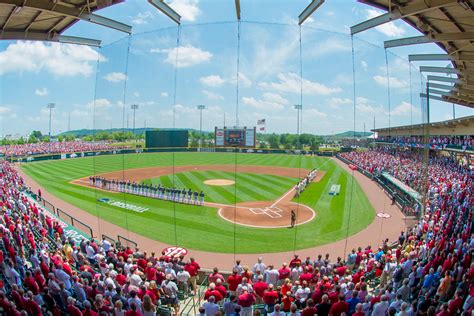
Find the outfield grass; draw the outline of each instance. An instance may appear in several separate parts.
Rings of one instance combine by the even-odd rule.
[[[277,199],[293,187],[299,179],[280,176],[264,174],[246,173],[241,172],[237,174],[231,172],[217,171],[191,171],[177,173],[173,175],[168,175],[144,180],[143,183],[158,185],[162,185],[168,187],[186,188],[198,192],[202,190],[205,194],[205,201],[226,204],[230,204],[251,201],[272,201]],[[224,179],[236,181],[236,184],[223,186],[205,185],[204,181],[214,179]]]
[[[300,157],[292,155],[215,153],[158,153],[156,154],[134,154],[110,156],[101,156],[68,160],[39,162],[22,165],[23,170],[47,190],[58,197],[96,216],[149,238],[193,249],[229,253],[249,253],[276,252],[293,250],[295,237],[297,250],[325,244],[344,238],[347,232],[351,235],[363,229],[373,220],[375,212],[358,183],[349,174],[328,158],[316,157]],[[295,229],[260,229],[231,224],[218,216],[217,210],[213,208],[185,205],[124,194],[115,194],[71,184],[70,181],[94,174],[125,169],[158,166],[169,166],[174,165],[205,165],[220,164],[264,165],[288,167],[299,167],[307,169],[318,168],[326,173],[320,182],[312,183],[299,198],[299,202],[311,207],[318,213],[314,220]],[[138,213],[95,201],[101,197],[106,197],[150,209],[146,212]],[[341,184],[341,195],[333,197],[328,194],[332,184]],[[353,199],[347,193],[350,189],[353,182]],[[251,188],[259,188],[258,181]],[[349,209],[351,210],[350,223],[348,219]],[[238,183],[241,174],[237,175]],[[234,242],[234,227],[236,233]],[[173,179],[177,180],[178,174]]]

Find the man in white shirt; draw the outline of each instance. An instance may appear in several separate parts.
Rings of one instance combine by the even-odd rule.
[[[177,273],[177,277],[176,277],[178,284],[178,288],[182,290],[186,293],[188,292],[188,282],[190,278],[190,274],[186,270],[182,270]]]
[[[264,273],[265,278],[265,282],[268,284],[272,284],[275,286],[277,285],[279,274],[278,270],[274,268],[273,264],[270,264],[267,269]]]
[[[258,260],[258,262],[253,266],[252,271],[255,275],[258,269],[260,271],[264,271],[266,270],[266,266],[263,262],[263,258],[261,257],[259,257]]]

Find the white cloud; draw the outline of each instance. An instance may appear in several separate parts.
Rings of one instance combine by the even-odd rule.
[[[93,109],[95,104],[95,108],[98,109],[104,109],[108,108],[112,106],[112,104],[108,99],[104,98],[99,98],[101,99],[96,99],[94,103],[94,100],[90,102],[86,105],[86,108],[91,109]]]
[[[167,54],[167,55],[164,61],[165,62],[174,66],[176,63],[176,53],[178,53],[177,60],[177,67],[181,68],[184,67],[188,67],[202,63],[210,61],[213,55],[212,53],[190,45],[186,45],[178,48],[164,49],[156,48],[150,49],[150,53],[163,53]]]
[[[103,56],[88,46],[59,44],[57,43],[47,44],[43,42],[19,41],[8,45],[6,49],[0,53],[0,75],[8,73],[18,73],[29,72],[38,73],[42,71],[46,71],[53,75],[62,76],[74,76],[78,75],[89,76],[94,71],[94,63],[98,60],[103,61],[107,60]]]
[[[210,76],[201,77],[199,80],[201,84],[211,87],[218,87],[224,84],[225,83],[225,79],[224,79],[218,75],[208,75]]]
[[[372,101],[366,98],[362,97],[357,97],[356,100],[356,109],[360,112],[368,114],[372,114],[376,113],[383,112],[383,108],[381,106],[375,105],[372,102]]]
[[[154,17],[151,11],[144,11],[146,12],[141,12],[132,18],[131,22],[134,24],[139,25],[148,24],[148,20],[153,19]]]
[[[201,11],[198,6],[199,2],[198,0],[172,0],[168,1],[169,6],[173,8],[177,13],[181,15],[182,19],[182,20],[191,21],[195,21],[197,17],[201,14]]]
[[[0,114],[3,115],[7,114],[12,111],[11,110],[9,107],[4,106],[0,106]]]
[[[139,96],[140,98],[140,93],[136,91],[133,93],[134,96],[138,98]]]
[[[124,73],[120,72],[112,72],[110,73],[109,73],[103,77],[106,80],[110,82],[116,83],[122,81],[124,81],[127,77]]]
[[[262,110],[278,110],[283,109],[285,105],[289,104],[289,101],[280,95],[276,93],[264,93],[261,99],[256,99],[253,97],[242,97],[242,103],[251,107]]]
[[[245,73],[239,72],[239,84],[240,84],[245,87],[250,87],[252,85],[252,81],[244,74]]]
[[[407,102],[402,102],[402,103],[394,108],[390,113],[393,116],[406,116],[410,115],[410,113],[417,115],[421,114],[420,113],[420,109],[414,107],[414,106]]]
[[[390,82],[390,88],[400,88],[398,89],[404,88],[408,88],[410,84],[406,81],[395,77],[389,76]],[[382,86],[386,87],[388,83],[387,81],[387,77],[385,76],[377,75],[373,77],[373,80],[378,84]]]
[[[305,118],[316,119],[326,118],[327,116],[327,114],[320,111],[315,108],[310,108],[308,109],[304,109],[303,111],[303,115]]]
[[[332,98],[330,98],[327,103],[329,106],[330,107],[334,109],[339,109],[341,105],[348,105],[353,103],[353,100],[348,98],[344,98],[334,97]]]
[[[206,90],[202,90],[202,93],[206,95],[209,100],[224,100],[224,97],[222,95],[212,92]]]
[[[280,82],[261,82],[258,87],[268,90],[274,90],[282,92],[300,93],[301,78],[298,74],[294,73],[281,73],[277,76]],[[318,95],[327,95],[341,91],[341,88],[331,88],[323,84],[316,82],[311,81],[303,78],[303,94]]]
[[[310,50],[309,52],[305,52],[305,56],[313,58],[333,54],[344,52],[351,52],[351,47],[350,42],[346,42],[336,38],[329,38],[318,44],[318,49]]]
[[[169,96],[170,95],[166,92],[161,92],[160,95],[161,97],[165,98]]]
[[[49,92],[47,88],[39,88],[35,89],[35,94],[39,96],[45,96],[49,94]]]
[[[263,99],[269,102],[278,103],[278,104],[287,105],[289,104],[289,101],[281,96],[280,94],[267,92],[262,94],[263,98]]]
[[[394,22],[389,22],[376,27],[375,28],[376,30],[385,35],[389,37],[397,37],[401,36],[405,33],[405,29],[401,26],[397,26]],[[380,11],[373,9],[367,9],[366,11],[366,15],[367,19],[371,19],[381,15],[382,14]]]
[[[367,71],[368,69],[368,65],[366,61],[363,60],[359,63],[361,63],[361,66],[364,71]]]

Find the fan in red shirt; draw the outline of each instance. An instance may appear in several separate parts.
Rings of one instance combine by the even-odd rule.
[[[222,294],[217,290],[215,288],[215,284],[213,283],[211,283],[206,291],[204,295],[204,299],[208,301],[209,297],[214,296],[215,300],[216,303],[222,300],[223,298]]]
[[[312,316],[317,315],[317,309],[316,309],[314,301],[312,299],[308,299],[306,303],[307,305],[307,307],[302,310],[301,315],[302,316]]]
[[[265,290],[268,288],[268,284],[267,283],[263,281],[263,275],[259,275],[257,280],[258,281],[253,284],[253,288],[256,295],[260,298],[262,298]]]
[[[242,276],[239,275],[237,270],[235,269],[234,269],[232,274],[228,277],[227,282],[229,286],[229,290],[231,294],[235,294],[236,290],[238,286],[242,281]]]
[[[288,278],[289,278],[291,271],[287,266],[287,263],[283,263],[282,267],[278,270],[279,274],[279,280],[282,281]]]
[[[344,294],[340,294],[339,299],[339,300],[337,303],[333,304],[329,312],[329,316],[340,316],[344,313],[347,314],[349,306],[347,302],[346,303]]]
[[[277,292],[274,289],[273,284],[270,284],[266,290],[264,292],[263,297],[263,301],[266,305],[273,306],[275,305],[278,300],[279,296]]]
[[[190,275],[189,282],[191,283],[194,293],[196,293],[197,286],[196,282],[197,280],[196,278],[200,269],[200,265],[196,262],[194,258],[190,258],[190,261],[186,264],[184,268]]]
[[[310,272],[309,266],[305,266],[305,271],[304,273],[300,275],[300,279],[299,279],[301,283],[304,281],[306,281],[309,285],[312,282],[313,276],[312,272]]]
[[[300,259],[299,258],[297,254],[295,254],[293,259],[290,262],[289,267],[292,268],[293,268],[298,265],[301,266],[302,260]]]

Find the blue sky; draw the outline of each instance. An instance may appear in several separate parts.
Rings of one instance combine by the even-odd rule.
[[[0,43],[0,134],[27,134],[35,128],[47,132],[49,114],[45,104],[55,101],[52,124],[53,134],[67,130],[69,116],[71,129],[121,127],[132,124],[131,103],[140,105],[136,113],[136,126],[199,128],[199,115],[195,105],[206,104],[203,116],[203,128],[208,131],[223,124],[225,112],[226,125],[235,125],[236,101],[237,28],[233,0],[173,0],[167,1],[183,18],[177,64],[176,60],[177,28],[173,23],[145,1],[133,0],[96,12],[101,15],[132,25],[133,33],[131,38],[120,32],[85,22],[76,23],[65,34],[103,40],[100,50],[82,46],[27,42],[4,41]],[[242,10],[239,87],[239,125],[254,126],[258,119],[266,118],[268,132],[296,132],[296,112],[292,105],[300,103],[300,60],[299,29],[296,23],[299,14],[310,1],[306,0],[241,0]],[[353,90],[351,44],[348,27],[382,13],[371,7],[348,0],[328,0],[304,25],[301,31],[303,75],[303,132],[330,134],[353,129]],[[356,130],[371,129],[375,118],[376,127],[384,127],[392,126],[421,122],[420,97],[421,80],[416,63],[412,65],[411,95],[407,55],[411,53],[440,53],[438,46],[428,44],[388,50],[390,88],[390,112],[387,90],[387,73],[383,40],[419,35],[416,31],[402,22],[395,22],[360,34],[354,38],[356,91]],[[452,118],[452,104],[431,102],[431,120],[436,121]],[[456,106],[456,117],[474,114],[472,109]],[[176,98],[174,79],[177,69]],[[446,62],[430,64],[446,66]],[[173,123],[173,104],[176,118]]]

